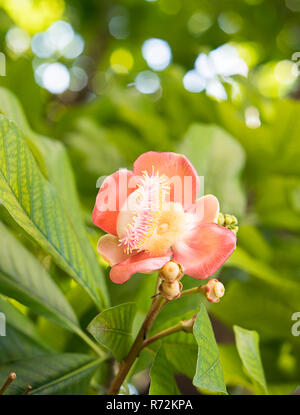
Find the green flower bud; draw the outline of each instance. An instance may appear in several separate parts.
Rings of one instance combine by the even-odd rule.
[[[220,212],[218,216],[218,224],[222,226],[224,226],[225,220],[224,215]]]

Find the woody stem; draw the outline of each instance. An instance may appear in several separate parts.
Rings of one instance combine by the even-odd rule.
[[[155,341],[159,340],[162,338],[177,332],[182,330],[182,322],[179,322],[179,323],[162,331],[147,339],[143,342],[143,348],[147,347],[149,345]]]
[[[155,297],[152,303],[144,321],[130,350],[128,354],[122,362],[121,362],[118,374],[117,375],[112,383],[108,392],[109,395],[113,395],[118,394],[119,390],[127,375],[129,371],[139,354],[143,348],[144,341],[155,319],[163,307],[168,301],[164,299],[160,294],[159,296]]]
[[[8,377],[0,389],[0,395],[4,394],[4,393],[10,385],[16,378],[16,374],[12,372],[13,373],[10,373]]]

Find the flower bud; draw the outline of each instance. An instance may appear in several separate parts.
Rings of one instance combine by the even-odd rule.
[[[219,213],[218,220],[218,224],[225,227],[225,228],[229,229],[237,235],[238,229],[238,222],[237,218],[233,215]]]
[[[211,302],[215,303],[219,302],[221,297],[223,297],[223,296],[225,292],[225,288],[223,284],[216,279],[210,279],[206,285],[206,298]]]
[[[232,232],[236,233],[234,234],[237,235],[239,227],[235,225],[233,226],[232,226],[229,228],[233,231]]]
[[[169,261],[169,262],[165,264],[163,268],[161,270],[159,275],[161,279],[165,281],[172,282],[176,280],[179,280],[182,276],[183,275],[182,268],[177,262],[173,261]]]
[[[170,300],[177,298],[180,296],[182,288],[182,283],[176,280],[171,282],[167,281],[163,281],[160,285],[159,290],[161,294],[165,299]]]
[[[218,221],[217,223],[222,226],[224,226],[225,220],[224,215],[220,212],[218,216]]]

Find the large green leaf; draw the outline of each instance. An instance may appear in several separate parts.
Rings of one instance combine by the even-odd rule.
[[[74,229],[74,225],[71,220],[65,207],[54,188],[44,177],[39,169],[37,164],[25,141],[23,134],[13,123],[1,115],[0,120],[0,199],[6,208],[19,225],[23,227],[45,250],[51,254],[56,262],[80,284],[86,289],[97,304],[102,305],[91,265],[85,256],[84,243]]]
[[[221,210],[225,213],[230,213],[240,215],[244,214],[245,204],[245,196],[241,186],[240,177],[245,161],[244,151],[238,142],[226,132],[216,125],[193,124],[186,133],[184,140],[179,147],[179,151],[186,155],[194,165],[199,175],[204,177],[204,189],[205,193],[212,193],[217,195],[221,205]]]
[[[10,386],[6,393],[9,394],[22,394],[30,384],[32,387],[30,394],[40,395],[65,394],[85,394],[91,377],[100,363],[102,359],[94,359],[86,355],[66,353],[67,354],[55,354],[40,356],[30,359],[26,359],[1,366],[0,369],[0,384],[4,382],[10,372],[15,372],[17,377],[13,384]]]
[[[239,355],[245,368],[247,373],[253,381],[258,387],[258,392],[267,393],[267,387],[264,372],[260,355],[259,346],[259,336],[257,332],[251,330],[247,330],[238,326],[234,326],[234,331],[236,340],[236,344]]]
[[[217,344],[214,335],[210,320],[204,305],[202,304],[194,325],[194,335],[198,344],[198,358],[195,377],[194,375],[193,382],[195,386],[214,392],[222,393],[226,394],[227,393],[222,370],[219,358],[219,353]]]
[[[234,344],[219,344],[219,352],[220,360],[222,367],[224,375],[225,382],[227,386],[242,386],[250,391],[254,389],[251,381],[246,375],[243,370],[242,362],[239,357],[238,353]]]
[[[234,324],[241,325],[249,329],[255,328],[259,333],[261,337],[267,340],[274,339],[290,339],[296,341],[298,339],[291,336],[291,318],[294,308],[283,301],[280,290],[274,291],[270,296],[270,288],[264,286],[251,279],[249,281],[243,282],[236,280],[230,282],[226,288],[226,294],[218,306],[211,308],[211,313],[220,320],[230,326]],[[276,329],[274,329],[274,322],[276,322]]]
[[[164,345],[165,354],[168,360],[172,365],[175,371],[175,372],[183,374],[189,378],[193,379],[196,370],[197,360],[197,353],[198,349],[196,344],[183,344],[169,343],[167,339]]]
[[[0,231],[1,235],[0,244],[0,291],[4,294],[14,298],[26,305],[36,312],[43,315],[58,324],[68,329],[77,330],[79,326],[76,316],[74,312],[62,293],[42,266],[20,243],[7,229],[0,221]]]
[[[31,357],[51,352],[50,346],[46,345],[37,332],[36,328],[29,318],[28,318],[17,309],[9,302],[0,296],[0,312],[5,314],[5,318],[6,336],[0,336],[0,364],[12,361]]]
[[[278,272],[268,265],[261,261],[251,257],[242,248],[237,248],[225,266],[232,265],[250,273],[252,277],[254,277],[268,289],[269,293],[268,297],[280,294],[281,302],[286,303],[286,307],[297,309],[300,307],[300,285],[298,282],[282,278]]]
[[[151,368],[150,375],[151,381],[149,393],[151,395],[179,395],[180,392],[177,386],[174,376],[174,369],[172,365],[168,360],[165,353],[165,348],[163,344],[158,351],[154,360],[153,364]]]
[[[108,294],[103,273],[99,266],[94,252],[88,239],[85,227],[82,218],[81,210],[72,169],[70,163],[65,147],[59,142],[36,133],[30,128],[22,108],[14,95],[9,91],[4,88],[0,88],[0,110],[6,117],[14,122],[22,131],[32,152],[42,171],[49,181],[56,189],[56,195],[61,199],[71,221],[73,226],[73,230],[78,236],[82,243],[81,249],[83,250],[91,268],[97,283],[101,290],[104,302],[106,303]]]
[[[110,350],[111,350],[115,357],[120,361],[125,357],[129,350],[132,340],[132,325],[136,310],[136,306],[135,303],[125,303],[118,306],[106,309],[92,320],[87,329],[94,337],[98,342]]]

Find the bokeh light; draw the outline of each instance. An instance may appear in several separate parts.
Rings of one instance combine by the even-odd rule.
[[[165,13],[169,15],[175,15],[180,11],[182,4],[181,5],[181,0],[159,0],[159,5],[161,10]]]
[[[206,87],[206,91],[207,95],[215,98],[218,100],[226,100],[227,98],[227,94],[225,89],[221,82],[216,78],[212,79],[210,79],[207,83]]]
[[[260,127],[261,125],[261,123],[259,111],[256,107],[252,106],[250,106],[246,108],[245,113],[245,122],[248,128],[255,129]]]
[[[190,92],[197,93],[199,93],[205,89],[206,85],[206,83],[204,79],[200,76],[196,70],[189,70],[185,75],[183,79],[183,84],[186,90]]]
[[[56,49],[55,45],[51,42],[50,41],[49,36],[46,32],[43,32],[35,34],[31,41],[31,46],[33,53],[37,56],[41,58],[48,58],[52,56],[55,53]]]
[[[129,33],[129,20],[127,15],[116,15],[111,18],[108,25],[110,34],[117,39],[122,40],[120,39],[125,39],[128,37]]]
[[[210,52],[209,57],[214,68],[217,73],[223,76],[241,75],[247,78],[248,72],[248,67],[245,61],[239,57],[238,49],[229,44],[225,44]]]
[[[300,11],[300,0],[285,0],[286,5],[291,11],[298,12]]]
[[[29,0],[2,0],[1,5],[16,24],[18,26],[31,34],[34,34],[44,30],[52,23],[61,18],[65,8],[65,4],[64,0],[41,0],[37,1]]]
[[[213,22],[212,19],[209,14],[208,14],[204,12],[200,11],[195,13],[189,18],[188,23],[189,24],[187,24],[189,32],[196,37],[200,36],[203,32],[207,31],[211,26]]]
[[[145,41],[142,47],[142,54],[148,65],[152,69],[157,71],[161,71],[167,68],[171,62],[172,58],[172,52],[170,47],[168,43],[164,40],[156,38],[152,38]]]
[[[122,74],[126,74],[132,69],[134,62],[133,56],[132,55],[129,50],[121,48],[119,48],[114,51],[111,55],[110,60],[110,64],[112,69],[115,73]]]
[[[158,75],[151,71],[143,71],[138,74],[135,79],[135,86],[138,91],[144,94],[152,94],[159,90],[160,88],[160,80],[158,76]]]
[[[56,46],[57,51],[61,51],[72,42],[74,35],[74,31],[70,23],[63,21],[59,20],[61,21],[57,21],[51,25],[47,31],[47,33],[49,37],[49,42]]]
[[[88,77],[84,69],[77,66],[75,66],[71,68],[70,73],[70,84],[69,89],[72,91],[77,92],[83,89],[87,86],[88,82]]]
[[[234,34],[238,32],[241,28],[243,22],[241,17],[236,13],[232,11],[227,11],[221,13],[218,18],[218,22],[220,27],[225,33],[230,34]]]
[[[6,40],[6,44],[9,50],[10,50],[16,55],[20,55],[27,51],[29,49],[30,45],[30,37],[27,32],[22,29],[18,27],[12,27],[12,28],[8,30],[5,40]]]
[[[54,63],[45,65],[47,66],[43,68],[42,75],[42,83],[43,87],[53,94],[60,94],[67,90],[70,84],[70,74],[66,66],[60,63]]]
[[[77,34],[75,34],[71,42],[62,49],[61,52],[64,57],[68,59],[74,59],[78,57],[84,50],[85,43],[84,40],[81,35]]]
[[[254,78],[257,86],[261,94],[267,97],[275,98],[284,96],[288,94],[291,90],[299,75],[296,63],[289,60],[284,60],[277,62],[270,62],[258,68],[255,74]]]
[[[205,89],[207,94],[219,100],[223,100],[227,99],[227,94],[221,80],[231,85],[235,94],[239,89],[237,85],[230,77],[234,75],[241,75],[246,77],[248,74],[248,67],[245,61],[240,58],[237,48],[229,44],[225,44],[212,51],[208,54],[202,53],[199,54],[195,61],[195,70],[188,71],[183,78],[184,88],[191,92],[200,92]]]

